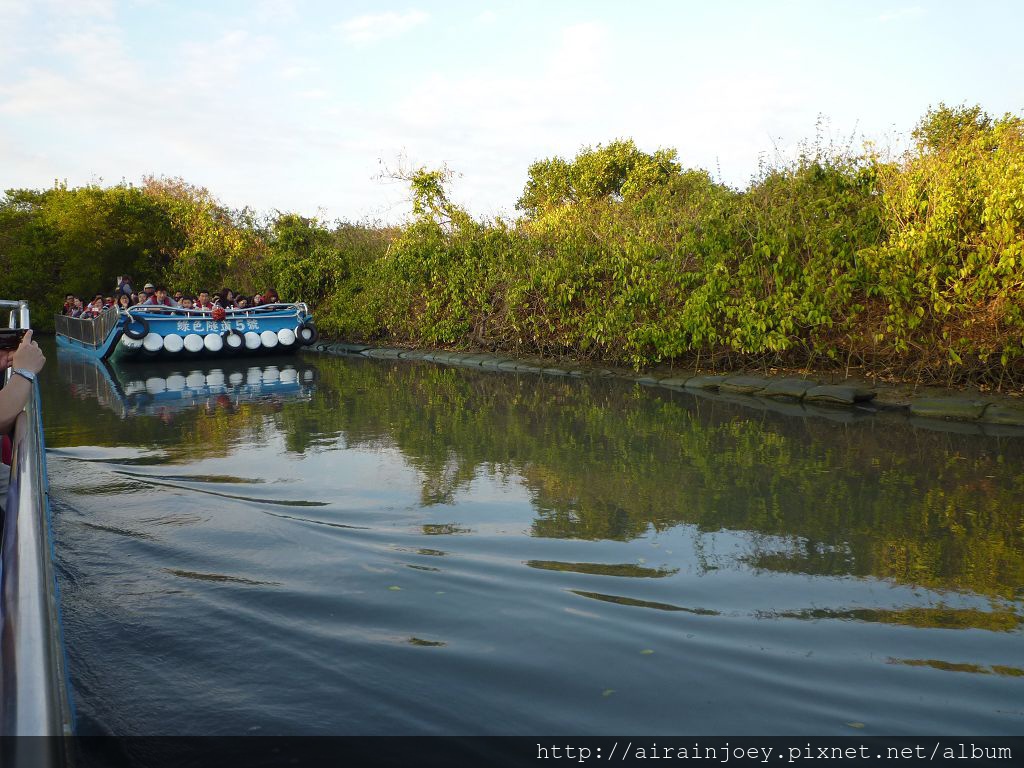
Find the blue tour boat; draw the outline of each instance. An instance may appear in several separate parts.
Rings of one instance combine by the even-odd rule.
[[[209,310],[175,308],[159,306],[137,306],[122,310],[108,308],[99,317],[84,319],[57,315],[54,319],[58,346],[74,349],[96,358],[118,360],[191,357],[218,357],[239,354],[272,354],[293,351],[316,342],[318,335],[311,314],[304,302],[268,304],[245,309]]]

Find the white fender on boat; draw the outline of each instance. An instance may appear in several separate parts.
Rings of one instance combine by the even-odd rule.
[[[221,336],[215,333],[211,333],[203,336],[203,343],[205,347],[209,352],[214,353],[220,352],[223,348],[224,342]]]
[[[187,384],[190,389],[199,389],[205,387],[206,379],[205,375],[199,371],[191,371],[186,379]]]
[[[246,349],[250,350],[254,350],[259,348],[261,344],[261,336],[253,331],[245,332],[245,336],[244,340]]]
[[[198,334],[189,334],[184,337],[184,346],[187,351],[191,353],[198,353],[204,349],[203,337]]]
[[[300,326],[297,330],[297,338],[303,343],[309,343],[314,338],[315,332],[312,328],[305,326]]]
[[[158,394],[164,392],[166,389],[166,380],[162,377],[152,377],[147,379],[145,384],[147,392],[151,394]]]
[[[244,337],[238,333],[228,333],[225,338],[224,341],[227,347],[233,350],[240,350],[244,344]]]
[[[187,385],[187,381],[185,377],[179,374],[173,374],[166,378],[166,390],[175,392],[184,390]]]
[[[171,334],[163,338],[164,350],[170,353],[178,353],[183,349],[184,343],[181,337],[175,334]]]
[[[296,338],[295,332],[289,328],[278,330],[277,335],[278,340],[282,346],[289,347],[296,343]]]
[[[133,339],[125,335],[122,335],[120,341],[121,346],[124,347],[127,351],[136,352],[142,348],[143,344],[143,340]]]
[[[269,349],[275,348],[278,344],[278,336],[276,332],[267,330],[260,333],[260,339],[263,346]]]
[[[155,353],[163,349],[163,338],[159,333],[153,332],[149,332],[144,338],[142,342],[143,348],[146,352]]]

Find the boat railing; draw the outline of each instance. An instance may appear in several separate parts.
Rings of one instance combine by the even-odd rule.
[[[44,444],[39,403],[39,385],[34,383],[28,404],[15,422],[10,481],[2,523],[2,547],[0,551],[0,736],[71,736],[73,724],[60,620],[58,591],[53,563]],[[3,762],[11,756],[8,750],[32,749],[34,764],[57,766],[67,762],[67,739],[51,738],[32,743],[20,739],[4,740]],[[27,302],[0,301],[0,309],[10,309],[10,328],[31,327]],[[15,756],[12,765],[22,764]]]
[[[297,310],[305,314],[309,313],[307,305],[301,302],[281,302],[279,303],[257,305],[253,307],[225,309],[226,317],[246,317],[273,312],[290,311]],[[124,311],[130,315],[136,312],[141,312],[148,315],[155,314],[163,314],[173,317],[179,316],[198,317],[210,316],[213,310],[201,308],[187,308],[140,304],[128,308]]]
[[[111,330],[119,321],[120,315],[116,307],[105,307],[99,317],[79,318],[57,314],[54,318],[56,333],[96,348],[104,344]]]

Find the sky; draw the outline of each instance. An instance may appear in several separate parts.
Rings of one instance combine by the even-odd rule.
[[[721,181],[742,189],[757,172],[760,160],[792,157],[800,141],[822,141],[858,147],[866,140],[898,149],[929,107],[940,104],[979,104],[993,116],[1024,111],[1023,3],[790,0],[644,1],[563,0],[492,2],[318,2],[298,0],[0,0],[0,188],[46,188],[53,184],[138,183],[146,175],[177,177],[208,189],[226,205],[352,221],[400,222],[408,213],[408,188],[391,178],[397,170],[445,166],[453,172],[452,197],[478,217],[513,216],[531,162],[630,137],[645,151],[674,147],[683,166],[704,168]]]

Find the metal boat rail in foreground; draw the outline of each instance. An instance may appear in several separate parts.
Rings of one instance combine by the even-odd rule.
[[[14,433],[10,484],[2,524],[2,549],[0,553],[0,736],[70,736],[73,731],[73,718],[67,679],[58,600],[59,596],[53,563],[44,442],[41,422],[38,384],[34,384],[27,408],[18,416]],[[61,765],[66,762],[65,739],[51,738],[40,741],[16,739],[4,740],[1,762],[20,765],[21,751],[31,750],[32,765]],[[11,309],[9,325],[15,328],[31,327],[27,302],[0,301],[0,309]]]

